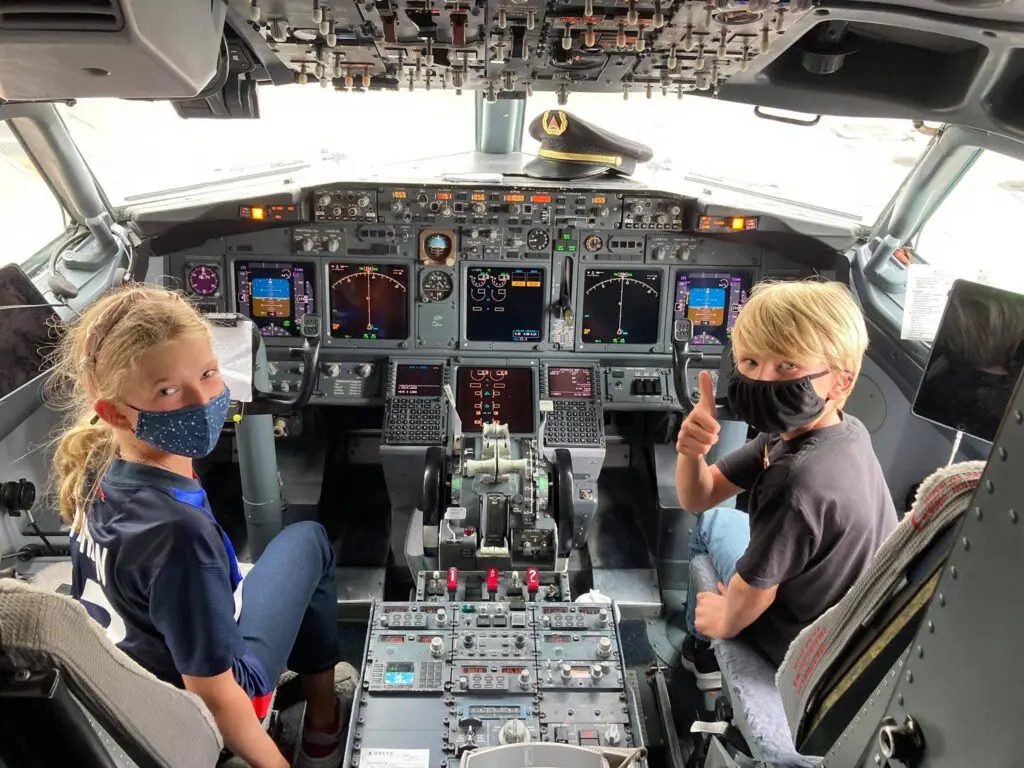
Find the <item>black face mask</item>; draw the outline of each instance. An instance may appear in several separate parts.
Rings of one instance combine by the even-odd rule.
[[[791,380],[777,381],[754,381],[735,370],[728,388],[728,402],[733,412],[741,419],[759,431],[766,433],[785,433],[806,425],[821,415],[827,402],[813,389],[812,380],[828,375],[826,371]]]

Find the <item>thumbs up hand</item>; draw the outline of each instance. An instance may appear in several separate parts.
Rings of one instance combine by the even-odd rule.
[[[699,375],[700,399],[684,421],[678,434],[676,447],[679,454],[691,458],[704,458],[710,450],[718,441],[721,428],[716,416],[717,410],[712,375],[707,371],[701,371]]]

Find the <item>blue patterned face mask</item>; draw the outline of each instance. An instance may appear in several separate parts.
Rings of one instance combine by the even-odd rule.
[[[221,394],[204,404],[170,411],[146,411],[130,406],[139,413],[135,434],[137,438],[165,452],[195,458],[207,456],[215,447],[228,412],[230,401],[229,391],[226,387]]]

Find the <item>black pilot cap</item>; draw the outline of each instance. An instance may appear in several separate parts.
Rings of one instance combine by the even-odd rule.
[[[524,171],[527,175],[537,178],[563,180],[591,177],[607,172],[628,175],[633,173],[638,162],[646,162],[652,158],[653,152],[649,147],[613,134],[561,110],[551,110],[543,113],[534,119],[529,126],[530,135],[541,143],[537,158],[526,164]]]

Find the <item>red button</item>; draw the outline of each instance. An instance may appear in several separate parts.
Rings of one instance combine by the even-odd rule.
[[[458,587],[458,569],[454,567],[449,567],[447,573],[447,589],[450,591],[456,591]]]
[[[488,568],[486,575],[486,582],[488,590],[495,593],[498,589],[498,568]]]
[[[539,587],[539,573],[537,568],[527,568],[526,575],[526,579],[528,591],[532,593],[538,591]]]

